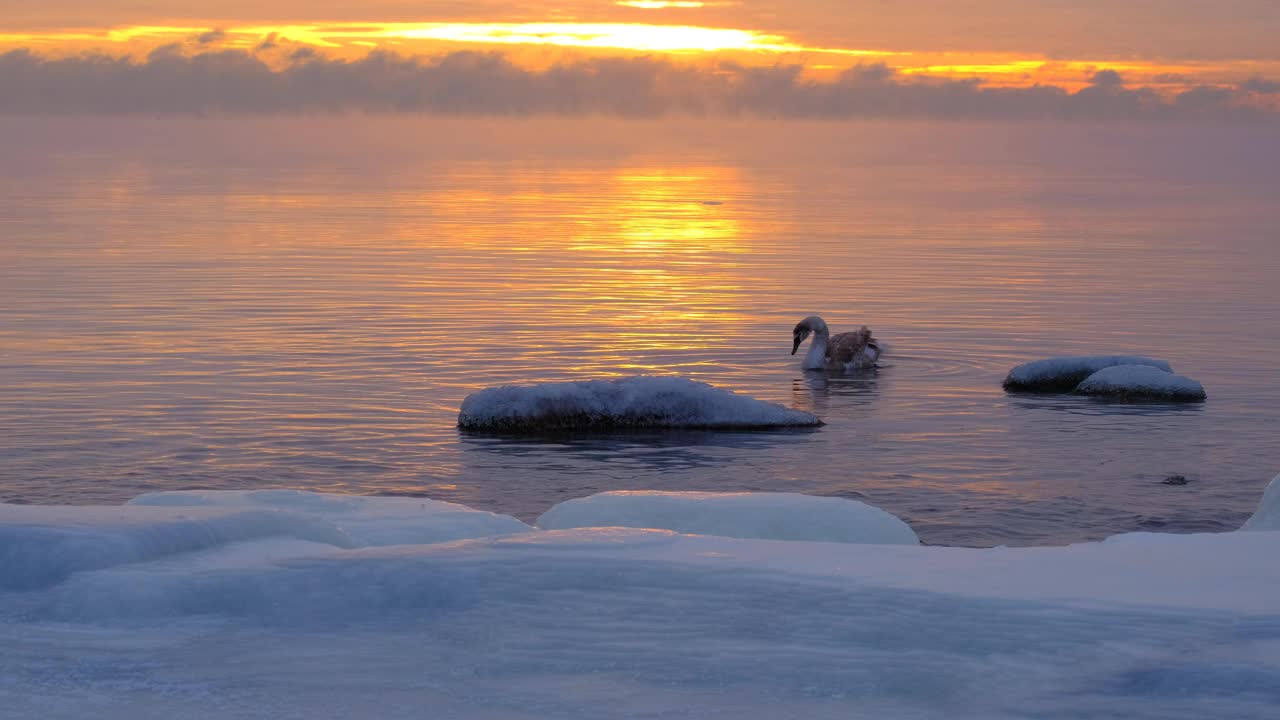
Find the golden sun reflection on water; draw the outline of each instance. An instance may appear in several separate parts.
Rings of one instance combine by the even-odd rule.
[[[434,221],[450,228],[449,238],[432,237],[430,243],[446,243],[445,253],[458,253],[449,282],[463,284],[453,298],[472,298],[479,316],[496,303],[502,307],[502,330],[477,341],[501,343],[501,332],[518,335],[516,362],[535,364],[549,349],[550,337],[540,343],[536,329],[550,325],[572,328],[574,340],[582,349],[568,371],[586,374],[608,368],[606,374],[659,371],[659,365],[642,358],[665,352],[682,352],[726,342],[724,327],[743,321],[742,300],[748,287],[737,258],[751,253],[747,216],[722,199],[744,195],[744,180],[736,169],[717,166],[681,167],[677,173],[661,167],[629,167],[614,169],[585,168],[559,174],[547,184],[532,188],[525,180],[511,179],[516,186],[501,190],[462,187],[432,196]],[[495,264],[520,275],[519,280],[491,276]],[[423,284],[438,285],[440,277],[422,277]],[[518,234],[512,235],[511,217],[517,219]],[[475,221],[487,215],[496,222]]]

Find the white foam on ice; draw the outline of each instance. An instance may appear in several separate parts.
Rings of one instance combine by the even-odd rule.
[[[304,514],[328,522],[350,540],[352,547],[434,543],[471,538],[502,535],[531,531],[531,527],[512,517],[473,509],[459,504],[414,497],[375,497],[329,494],[283,489],[251,491],[183,491],[146,494],[129,501],[131,506],[212,507],[247,509],[267,509]]]
[[[1121,365],[1105,368],[1089,376],[1078,385],[1074,392],[1081,394],[1118,397],[1125,399],[1147,399],[1198,402],[1207,398],[1203,386],[1197,381],[1153,367],[1140,365]]]
[[[1117,356],[1079,356],[1059,357],[1036,361],[1017,366],[1011,370],[1004,381],[1004,386],[1007,390],[1042,392],[1069,392],[1088,376],[1106,368],[1121,365],[1143,365],[1157,368],[1172,373],[1172,368],[1167,361],[1138,356]]]
[[[1258,507],[1250,518],[1243,526],[1243,530],[1259,531],[1280,530],[1280,474],[1270,482]]]
[[[480,391],[467,397],[462,404],[459,415],[459,426],[465,429],[505,431],[533,431],[575,429],[639,428],[644,427],[730,429],[820,425],[821,421],[814,415],[683,378],[638,376],[616,380],[600,380],[499,386]]]
[[[745,538],[872,544],[918,544],[918,538],[910,526],[895,516],[878,508],[854,500],[787,493],[739,493],[619,491],[603,493],[559,503],[539,518],[536,525],[544,529],[562,529],[586,527],[621,527],[665,529],[683,533]]]

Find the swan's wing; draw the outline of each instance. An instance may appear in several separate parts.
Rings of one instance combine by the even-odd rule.
[[[846,366],[852,363],[861,363],[864,352],[872,341],[870,330],[864,327],[860,331],[837,334],[830,339],[828,347],[828,357],[834,363],[838,363],[842,366]]]

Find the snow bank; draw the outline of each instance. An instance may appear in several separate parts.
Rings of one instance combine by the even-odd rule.
[[[100,507],[0,505],[0,590],[22,590],[56,584],[79,572],[161,560],[185,554],[226,548],[232,544],[268,540],[289,540],[345,548],[411,543],[418,544],[526,532],[532,529],[514,518],[478,511],[455,504],[411,498],[376,498],[331,495],[285,490],[249,492],[178,492],[143,495],[125,506]]]
[[[480,537],[504,535],[530,531],[531,527],[513,517],[475,510],[465,506],[441,501],[407,497],[374,497],[328,494],[291,490],[261,490],[257,491],[187,491],[146,494],[131,500],[129,505],[175,507],[211,507],[279,510],[302,514],[328,522],[349,539],[353,547],[433,543]]]
[[[1270,482],[1258,507],[1255,512],[1242,528],[1242,530],[1259,531],[1280,530],[1280,474]]]
[[[608,492],[560,503],[539,518],[536,525],[544,529],[562,529],[588,527],[623,527],[665,529],[682,533],[743,538],[873,544],[918,544],[918,537],[908,525],[893,515],[878,508],[853,500],[786,493],[651,492]]]
[[[1185,402],[1203,402],[1207,397],[1202,385],[1195,380],[1154,367],[1139,365],[1119,365],[1103,369],[1089,376],[1076,387],[1075,392],[1079,394],[1112,397],[1125,400],[1146,399]]]
[[[572,429],[653,428],[680,428],[737,429],[794,426],[817,426],[823,424],[816,416],[682,378],[639,376],[625,379],[554,383],[489,388],[468,396],[461,405],[458,423],[464,429],[500,431],[539,431]]]
[[[1166,361],[1138,356],[1074,356],[1048,359],[1023,364],[1012,369],[1002,384],[1006,390],[1024,392],[1069,392],[1076,388],[1081,381],[1093,374],[1108,367],[1123,365],[1143,365],[1157,368],[1172,373],[1172,368]]]

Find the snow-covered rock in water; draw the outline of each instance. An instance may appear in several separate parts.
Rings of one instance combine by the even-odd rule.
[[[1241,529],[1251,531],[1280,531],[1280,474],[1270,482],[1258,507],[1250,518]]]
[[[282,489],[250,491],[180,491],[145,494],[129,501],[130,505],[177,507],[214,507],[287,511],[325,520],[348,537],[355,547],[434,543],[473,538],[504,535],[532,531],[531,527],[513,517],[474,509],[454,503],[413,497],[376,497],[330,494]]]
[[[461,405],[458,423],[464,429],[499,431],[539,431],[572,429],[671,428],[740,429],[822,425],[817,416],[683,378],[639,376],[617,380],[601,380],[501,386],[482,390],[467,397]]]
[[[1206,399],[1206,392],[1200,382],[1153,367],[1140,365],[1121,365],[1103,369],[1089,376],[1076,387],[1075,392],[1079,394],[1112,397],[1124,400],[1146,399],[1185,402],[1200,402]]]
[[[589,527],[627,527],[671,530],[682,533],[739,538],[872,544],[918,544],[918,537],[906,523],[884,510],[853,500],[786,493],[620,492],[603,493],[560,503],[538,518],[537,525],[544,530]]]
[[[1069,392],[1075,389],[1082,380],[1105,368],[1122,365],[1137,365],[1158,368],[1166,372],[1173,372],[1167,361],[1137,356],[1073,356],[1047,359],[1019,365],[1010,371],[1003,383],[1005,390],[1021,392]]]

